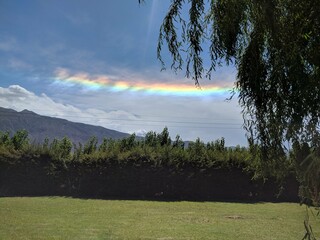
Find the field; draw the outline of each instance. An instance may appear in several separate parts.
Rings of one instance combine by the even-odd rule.
[[[303,221],[305,214],[305,208],[293,203],[258,203],[254,204],[236,203],[202,202],[162,202],[140,201],[94,200],[77,199],[57,197],[12,197],[10,198],[0,198],[0,239],[164,239],[247,239],[287,239],[301,239],[304,234]]]

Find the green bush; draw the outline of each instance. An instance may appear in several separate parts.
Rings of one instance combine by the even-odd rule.
[[[229,148],[225,147],[225,142],[223,138],[210,142],[206,144],[198,138],[195,142],[190,142],[188,147],[185,147],[182,139],[177,135],[174,141],[170,140],[168,128],[165,128],[160,134],[151,131],[146,134],[145,138],[139,139],[133,134],[126,138],[120,140],[104,139],[99,146],[96,136],[91,137],[84,145],[80,144],[73,144],[67,136],[60,140],[54,138],[51,142],[46,138],[42,144],[30,144],[28,138],[28,133],[24,130],[16,132],[11,139],[9,133],[4,133],[0,132],[0,152],[1,156],[12,155],[17,157],[12,159],[33,159],[48,158],[52,166],[77,166],[83,164],[93,167],[98,163],[107,166],[113,165],[130,166],[151,166],[159,168],[173,168],[179,170],[189,167],[201,169],[218,168],[236,168],[254,173],[258,176],[268,177],[283,176],[293,170],[290,158],[283,162],[284,167],[281,172],[276,168],[271,166],[266,173],[262,171],[264,164],[260,162],[259,155],[260,151],[258,145],[252,145],[248,148],[238,146],[234,148]]]

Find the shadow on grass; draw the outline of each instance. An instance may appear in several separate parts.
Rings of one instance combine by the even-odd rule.
[[[287,202],[298,203],[300,202],[298,197],[295,199],[283,199],[274,197],[274,199],[241,199],[219,198],[194,198],[190,197],[170,198],[164,196],[158,197],[134,197],[112,196],[104,196],[106,197],[98,196],[72,195],[51,195],[41,194],[37,195],[23,194],[15,194],[13,195],[0,195],[0,198],[11,197],[36,197],[59,198],[69,198],[73,199],[92,200],[104,200],[127,201],[144,201],[167,202],[219,202],[230,203],[253,204],[262,204],[267,202],[270,203],[282,203]]]

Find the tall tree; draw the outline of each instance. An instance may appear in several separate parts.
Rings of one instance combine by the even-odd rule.
[[[158,47],[158,57],[163,64],[162,50],[165,45],[173,57],[171,66],[174,70],[185,69],[187,77],[192,78],[197,86],[203,78],[211,78],[216,68],[222,63],[233,64],[238,70],[237,78],[235,82],[235,91],[242,107],[245,120],[244,124],[248,132],[248,136],[252,141],[261,144],[265,159],[271,159],[275,156],[285,155],[284,141],[302,141],[307,142],[316,147],[320,146],[319,124],[320,114],[320,86],[319,82],[320,50],[320,0],[225,0],[171,0],[171,4],[160,28]],[[210,63],[207,67],[203,56],[206,52],[210,53]]]
[[[294,143],[307,143],[312,149],[312,159],[320,160],[320,32],[320,0],[182,0],[171,0],[171,4],[160,28],[158,47],[158,57],[165,67],[162,55],[162,50],[165,45],[172,56],[171,67],[175,70],[185,69],[187,77],[192,78],[197,86],[203,78],[211,78],[216,68],[222,63],[233,64],[237,69],[237,78],[235,82],[235,89],[239,102],[243,109],[244,125],[247,131],[250,144],[258,143],[261,147],[262,159],[272,161],[281,167],[281,160],[286,154],[285,142]],[[206,65],[205,56],[208,51],[210,56],[210,64]]]

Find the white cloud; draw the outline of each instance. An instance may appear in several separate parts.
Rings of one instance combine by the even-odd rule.
[[[13,109],[17,111],[21,111],[25,109],[35,112],[42,115],[67,119],[71,121],[88,123],[90,124],[103,126],[112,129],[122,130],[118,121],[120,119],[124,121],[136,119],[137,117],[129,112],[118,110],[108,112],[93,108],[81,109],[74,106],[70,104],[67,104],[55,101],[43,93],[39,95],[33,93],[18,85],[12,85],[7,88],[0,87],[0,106]]]
[[[148,131],[144,129],[140,129],[136,131],[135,130],[135,134],[138,136],[145,137]]]
[[[137,92],[133,93],[127,92],[110,92],[106,91],[86,92],[81,92],[81,96],[77,88],[69,89],[68,94],[56,92],[53,96],[55,99],[59,99],[65,102],[71,102],[80,108],[84,108],[89,106],[109,112],[113,110],[122,110],[133,114],[137,117],[131,121],[123,121],[121,117],[114,121],[120,124],[119,127],[129,133],[136,132],[155,131],[160,132],[167,125],[173,139],[177,133],[185,140],[195,140],[198,136],[204,141],[211,141],[224,136],[228,145],[238,145],[236,144],[246,145],[245,134],[241,126],[243,122],[241,114],[241,109],[237,103],[236,98],[229,102],[225,101],[226,96],[202,98],[164,96],[150,95],[150,96]]]
[[[129,133],[135,132],[138,136],[143,136],[146,132],[151,131],[161,132],[166,125],[173,139],[178,134],[185,140],[195,140],[198,136],[204,141],[212,141],[221,137],[225,137],[227,145],[246,145],[246,141],[244,136],[244,132],[241,127],[242,120],[239,107],[235,101],[227,102],[222,97],[213,99],[213,98],[202,99],[198,98],[171,97],[159,96],[147,96],[136,94],[132,94],[125,92],[117,93],[95,92],[94,94],[87,92],[79,94],[79,92],[58,92],[49,96],[44,93],[38,95],[18,85],[13,85],[6,88],[0,88],[0,106],[21,111],[25,109],[44,115],[62,118],[77,122],[81,122],[103,126],[107,128]]]

